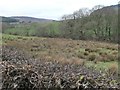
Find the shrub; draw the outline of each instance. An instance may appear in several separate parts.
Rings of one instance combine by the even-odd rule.
[[[90,54],[88,52],[84,52],[84,55],[87,56]]]
[[[103,57],[107,55],[107,53],[105,52],[99,52],[99,55],[103,56]]]
[[[88,48],[86,48],[85,51],[90,51],[90,49]]]
[[[22,38],[22,40],[27,40],[27,38]]]
[[[90,54],[88,57],[89,62],[90,61],[94,61],[96,58],[96,54]]]
[[[23,39],[23,37],[21,36],[16,37],[19,39]]]

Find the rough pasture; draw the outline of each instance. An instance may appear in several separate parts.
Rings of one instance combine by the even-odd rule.
[[[107,57],[112,54],[116,55],[118,54],[117,49],[117,45],[113,44],[103,43],[98,42],[77,41],[65,39],[45,38],[29,37],[15,37],[8,40],[7,36],[3,41],[2,54],[2,63],[1,61],[2,69],[2,75],[3,75],[2,79],[3,83],[2,90],[7,90],[11,89],[12,90],[17,89],[21,87],[28,90],[35,89],[39,90],[42,88],[72,88],[76,89],[95,88],[118,88],[119,83],[117,80],[117,72],[111,74],[107,71],[112,67],[103,67],[107,70],[103,71],[102,69],[102,65],[101,67],[99,63],[106,63],[104,64],[105,66],[107,62],[109,66],[114,66],[109,62],[113,62],[112,63],[117,61],[117,57],[115,60],[107,60],[109,61],[104,60],[104,61],[100,60],[95,63],[95,62],[99,56],[104,57],[102,56]],[[90,61],[91,56],[96,58],[94,60]],[[99,65],[99,70],[98,67],[94,67],[94,65]],[[93,62],[92,66],[89,65]],[[115,67],[116,67],[116,63],[115,63]]]

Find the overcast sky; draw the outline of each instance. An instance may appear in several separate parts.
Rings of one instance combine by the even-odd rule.
[[[104,5],[106,6],[113,5],[117,4],[119,0],[0,0],[0,16],[29,16],[41,18],[56,19],[60,19],[61,16],[65,14],[69,14],[74,12],[75,11],[80,9],[81,8],[91,8],[95,6],[96,5]]]

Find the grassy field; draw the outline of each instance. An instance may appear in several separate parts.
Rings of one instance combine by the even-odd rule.
[[[65,64],[69,63],[70,64],[84,65],[88,67],[92,67],[98,70],[103,69],[101,70],[106,70],[113,69],[113,68],[117,69],[118,51],[118,46],[117,44],[107,43],[100,42],[88,41],[76,40],[66,39],[52,38],[34,37],[27,37],[11,35],[3,34],[2,37],[2,44],[4,45],[13,46],[23,50],[28,53],[33,57],[39,59],[48,60],[53,61],[51,60],[56,61]]]

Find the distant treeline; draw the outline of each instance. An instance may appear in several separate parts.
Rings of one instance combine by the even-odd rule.
[[[27,36],[31,36],[46,37],[59,37],[61,33],[60,32],[60,27],[59,29],[60,25],[60,22],[52,21],[54,22],[49,22],[41,23],[43,22],[39,23],[23,23],[15,24],[3,23],[2,32],[8,34],[16,35]]]
[[[3,23],[3,33],[18,35],[31,36],[48,37],[55,37],[68,38],[82,40],[94,40],[105,41],[114,42],[118,42],[118,32],[119,34],[118,27],[118,5],[106,7],[100,6],[102,5],[97,5],[90,10],[86,8],[84,8],[74,12],[73,14],[68,15],[64,15],[61,20],[62,21],[55,21],[43,23],[27,23],[13,24],[9,24]]]
[[[106,7],[100,6],[102,5],[99,5],[95,6],[92,10],[86,9],[88,8],[81,9],[78,11],[77,11],[70,15],[64,15],[63,17],[63,21],[62,30],[64,31],[63,36],[65,36],[67,38],[77,39],[92,40],[109,41],[113,42],[117,42],[118,40],[118,5]]]
[[[2,18],[2,22],[5,23],[3,22],[7,23],[18,22],[18,20],[13,18],[8,17],[0,17],[1,18]]]

